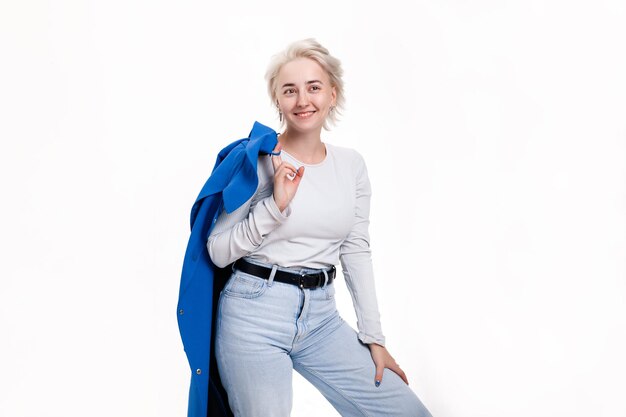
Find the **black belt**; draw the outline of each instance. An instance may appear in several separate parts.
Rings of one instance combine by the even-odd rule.
[[[286,283],[295,285],[301,288],[314,288],[323,286],[325,282],[325,276],[322,271],[315,273],[303,273],[289,272],[281,270],[276,270],[274,278],[274,281]],[[272,268],[267,267],[251,263],[242,258],[234,262],[234,268],[246,273],[251,274],[264,279],[269,279],[272,269]],[[327,284],[331,284],[335,277],[336,269],[334,265],[327,271],[328,279]]]

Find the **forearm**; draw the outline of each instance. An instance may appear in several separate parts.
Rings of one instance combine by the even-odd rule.
[[[282,213],[275,202],[272,195],[261,200],[248,212],[247,216],[233,224],[233,219],[240,217],[241,213],[234,212],[229,214],[223,212],[207,241],[207,248],[212,261],[217,267],[223,267],[248,254],[258,247],[269,233],[282,224],[289,216],[291,212],[289,205]],[[240,207],[244,212],[246,207]]]
[[[357,318],[358,336],[363,343],[369,344],[374,343],[385,347],[385,338],[382,331],[375,286],[372,262],[369,251],[357,252],[359,253],[343,254],[340,258],[346,283],[349,291],[351,295]]]

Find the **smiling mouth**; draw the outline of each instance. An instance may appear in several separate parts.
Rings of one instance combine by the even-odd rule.
[[[299,118],[307,118],[312,115],[316,111],[306,111],[308,112],[293,113]]]

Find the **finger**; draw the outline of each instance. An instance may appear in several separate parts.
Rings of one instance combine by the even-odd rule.
[[[282,159],[280,155],[271,155],[271,159],[275,172],[282,162]],[[278,141],[273,151],[275,153],[280,152],[282,148],[282,144]]]
[[[282,178],[286,177],[290,180],[294,180],[292,179],[297,175],[297,171],[294,167],[290,167],[283,164],[280,165],[275,173],[275,177],[279,179]]]
[[[384,366],[382,365],[376,365],[375,385],[377,387],[379,387],[382,381]]]
[[[302,166],[296,171],[296,175],[293,179],[293,183],[297,186],[298,186],[304,174],[304,166]]]
[[[291,164],[287,162],[283,161],[276,167],[275,168],[275,175],[284,176],[286,172],[284,171],[288,171],[288,173],[292,178],[295,174],[296,176],[297,169]]]
[[[408,385],[409,384],[408,379],[405,373],[400,367],[397,363],[393,366],[388,368],[390,369],[400,376],[403,381]]]

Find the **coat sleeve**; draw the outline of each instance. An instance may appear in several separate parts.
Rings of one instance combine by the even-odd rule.
[[[369,221],[371,189],[365,162],[360,154],[357,154],[355,171],[357,176],[356,185],[356,191],[355,218],[351,231],[340,247],[340,260],[347,287],[350,293],[356,313],[359,339],[364,343],[376,343],[384,346],[385,340],[382,330],[375,287],[369,235]]]
[[[246,256],[257,248],[268,234],[287,220],[291,213],[291,207],[287,206],[284,211],[280,211],[273,197],[273,177],[268,177],[265,164],[260,158],[257,165],[259,184],[253,196],[245,203],[231,213],[222,210],[207,240],[207,247],[210,258],[215,265],[222,268],[242,257]]]

